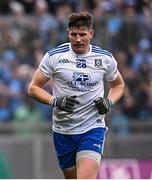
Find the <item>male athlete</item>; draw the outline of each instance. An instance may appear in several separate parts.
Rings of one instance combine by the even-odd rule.
[[[89,44],[94,34],[94,30],[92,28],[93,19],[92,15],[86,12],[81,12],[79,13],[71,13],[68,18],[68,35],[70,42],[60,45],[46,53],[34,75],[28,90],[29,95],[38,101],[45,104],[51,105],[53,108],[53,135],[54,143],[60,167],[63,171],[65,178],[76,179],[95,179],[98,172],[103,151],[106,128],[104,117],[105,115],[120,98],[122,96],[124,89],[124,82],[117,68],[117,63],[111,53],[96,46]],[[51,79],[52,94],[50,94],[43,89],[43,86]],[[107,97],[104,97],[104,79],[106,79],[110,86],[109,92]]]

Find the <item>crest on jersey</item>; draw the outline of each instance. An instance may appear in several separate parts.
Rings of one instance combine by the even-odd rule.
[[[102,63],[102,59],[95,59],[95,67],[97,67],[98,68],[103,66]]]

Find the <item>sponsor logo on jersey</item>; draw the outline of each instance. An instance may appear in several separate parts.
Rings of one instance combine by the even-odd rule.
[[[74,73],[73,76],[73,80],[76,81],[83,82],[87,82],[91,80],[91,78],[89,74],[85,73]]]
[[[97,67],[98,68],[103,66],[102,61],[102,59],[95,59],[95,67]]]
[[[59,59],[58,63],[59,62],[60,63],[69,63],[69,60],[65,58],[66,59]]]

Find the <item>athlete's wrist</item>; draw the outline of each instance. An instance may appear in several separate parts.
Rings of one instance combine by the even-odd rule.
[[[56,105],[57,97],[51,96],[50,100],[49,101],[49,105],[53,106],[54,108]]]
[[[107,98],[109,102],[110,106],[110,110],[113,108],[114,104],[113,100],[109,98]]]

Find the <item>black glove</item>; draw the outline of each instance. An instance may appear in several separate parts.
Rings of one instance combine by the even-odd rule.
[[[113,105],[112,101],[109,99],[104,98],[100,97],[94,100],[96,107],[98,110],[99,114],[104,115],[102,114],[106,114],[110,109],[111,111],[111,109]]]
[[[75,99],[78,97],[75,95],[73,96],[69,96],[57,97],[54,99],[53,106],[58,108],[59,110],[68,111],[66,112],[71,112],[72,114],[73,110],[75,104],[79,104],[79,101]]]

